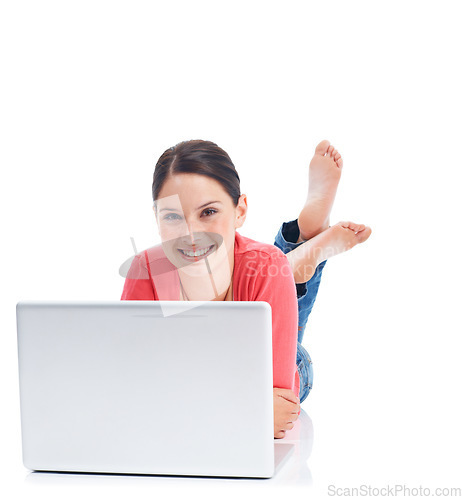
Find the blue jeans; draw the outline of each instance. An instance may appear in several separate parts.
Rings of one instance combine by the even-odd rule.
[[[320,283],[323,269],[327,261],[323,261],[317,267],[314,274],[308,282],[296,285],[298,305],[298,334],[296,363],[300,381],[300,402],[304,401],[308,395],[312,387],[313,381],[313,372],[311,359],[305,348],[301,345],[309,314],[310,314],[316,298]],[[280,249],[286,254],[304,242],[296,243],[300,234],[297,219],[282,224],[275,238],[274,245]]]

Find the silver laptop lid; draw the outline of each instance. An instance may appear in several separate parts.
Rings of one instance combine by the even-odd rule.
[[[168,301],[169,316],[162,314],[162,302],[146,301],[118,301],[85,303],[22,302],[17,305],[17,318],[23,458],[25,466],[33,470],[247,477],[271,477],[274,471],[271,308],[266,302],[197,302],[197,306],[184,311],[184,303]],[[176,306],[179,313],[171,313]]]

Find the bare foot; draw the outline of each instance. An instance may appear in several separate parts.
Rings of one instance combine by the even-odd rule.
[[[360,224],[356,224],[351,222],[343,221],[330,227],[290,252],[286,254],[292,269],[294,275],[295,283],[305,283],[312,277],[318,265],[325,260],[353,248],[354,246],[367,240],[372,232],[370,227]]]
[[[307,198],[305,205],[298,218],[298,223],[300,231],[298,242],[307,240],[315,236],[329,227],[329,216],[335,197],[337,188],[340,178],[343,164],[343,160],[337,150],[326,139],[318,144],[315,150],[315,154],[310,162],[309,171],[309,186]]]

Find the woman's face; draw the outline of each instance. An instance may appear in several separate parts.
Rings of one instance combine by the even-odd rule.
[[[218,272],[221,266],[229,262],[229,257],[234,255],[234,247],[235,229],[241,227],[245,219],[247,208],[247,202],[246,195],[241,195],[237,206],[234,206],[232,199],[219,182],[209,177],[197,174],[184,173],[171,175],[165,182],[161,190],[154,209],[164,252],[170,261],[178,268],[182,268],[189,274],[199,276],[212,269],[214,273]]]

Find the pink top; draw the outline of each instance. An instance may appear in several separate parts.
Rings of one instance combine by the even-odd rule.
[[[292,271],[286,256],[280,249],[273,245],[259,242],[243,236],[235,231],[233,286],[233,301],[265,301],[270,304],[272,309],[273,357],[273,387],[291,389],[298,397],[299,393],[299,379],[296,364],[297,333],[298,325],[298,310],[296,289]],[[121,300],[179,300],[179,282],[177,269],[168,259],[162,249],[162,245],[158,245],[136,255],[132,263],[124,284]],[[154,280],[152,273],[155,268]]]

